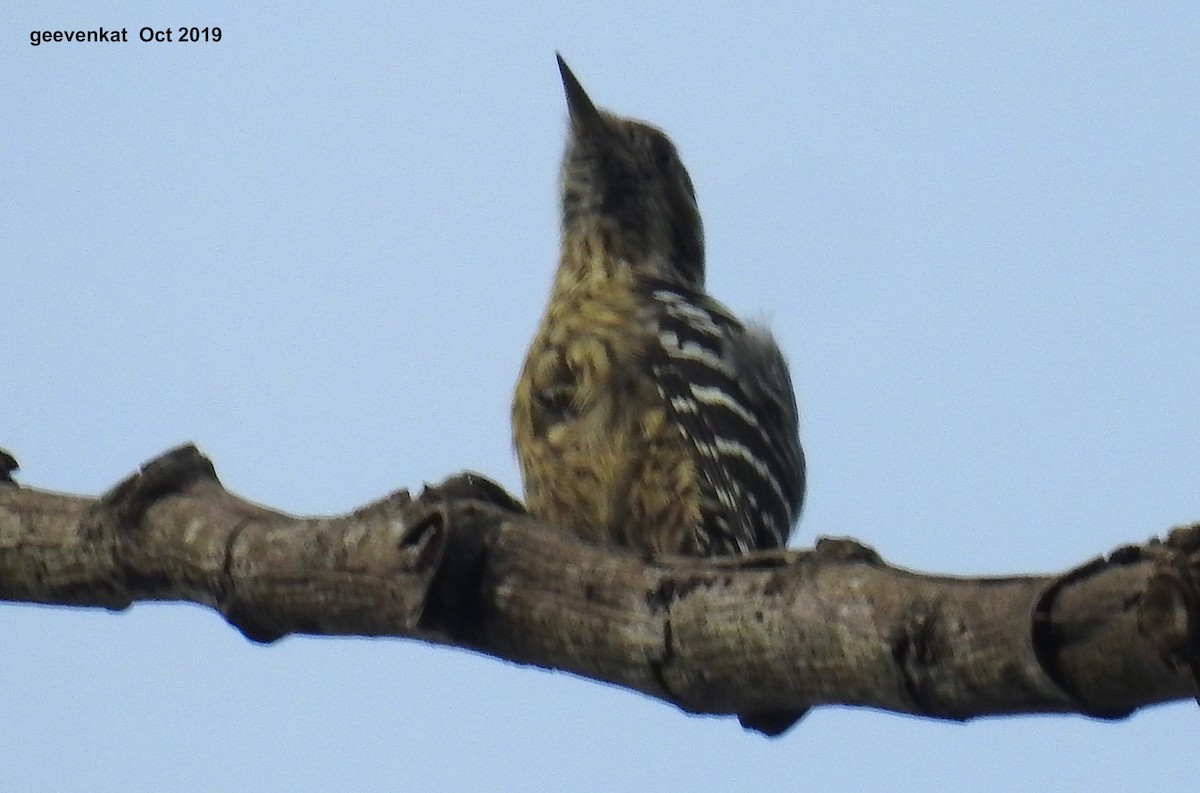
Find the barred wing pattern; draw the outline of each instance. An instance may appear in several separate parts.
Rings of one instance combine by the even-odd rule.
[[[707,491],[700,547],[706,555],[733,554],[784,546],[801,509],[805,490],[805,462],[799,441],[797,408],[785,359],[767,329],[743,326],[723,305],[703,294],[671,283],[648,278],[643,285],[653,314],[658,343],[649,363],[663,398],[694,452],[694,461]]]

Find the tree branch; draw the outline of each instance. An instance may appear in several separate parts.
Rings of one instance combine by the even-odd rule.
[[[245,501],[221,487],[210,461],[189,445],[164,454],[98,499],[20,488],[0,475],[0,600],[123,609],[140,600],[187,600],[212,606],[251,640],[268,643],[289,634],[396,636],[468,648],[512,661],[563,670],[643,692],[695,713],[740,714],[746,725],[773,735],[814,706],[839,703],[956,720],[985,715],[1052,711],[1118,719],[1140,707],[1197,695],[1200,672],[1200,525],[1173,530],[1166,541],[1126,547],[1059,575],[980,578],[928,576],[892,567],[854,540],[823,539],[810,551],[789,550],[728,559],[644,558],[616,549],[591,546],[530,517],[498,486],[475,474],[460,475],[413,498],[403,490],[343,517],[297,518]],[[17,464],[5,453],[5,474]]]

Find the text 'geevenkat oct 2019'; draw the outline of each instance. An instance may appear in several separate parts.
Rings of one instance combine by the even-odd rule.
[[[30,44],[34,47],[54,43],[128,43],[130,39],[127,26],[118,30],[101,27],[89,30],[31,30],[30,35]],[[145,43],[217,43],[221,41],[222,31],[220,27],[206,26],[185,26],[161,28],[150,26],[143,26],[138,30],[134,41]]]

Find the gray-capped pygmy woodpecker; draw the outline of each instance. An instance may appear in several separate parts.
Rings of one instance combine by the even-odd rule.
[[[671,141],[658,128],[596,108],[561,57],[558,61],[569,112],[569,133],[561,168],[561,254],[545,314],[533,340],[516,387],[512,414],[514,439],[530,513],[594,542],[654,552],[709,556],[784,546],[798,517],[805,495],[805,463],[798,436],[797,409],[786,361],[767,328],[741,323],[729,310],[706,294],[703,230],[692,183]]]

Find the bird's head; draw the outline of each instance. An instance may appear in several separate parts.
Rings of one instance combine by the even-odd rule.
[[[704,243],[702,225],[692,182],[672,142],[661,130],[639,121],[624,118],[597,108],[560,55],[558,61],[569,112],[569,134],[561,170],[563,236],[599,235],[609,252],[627,261],[634,268],[696,288],[704,288]]]

